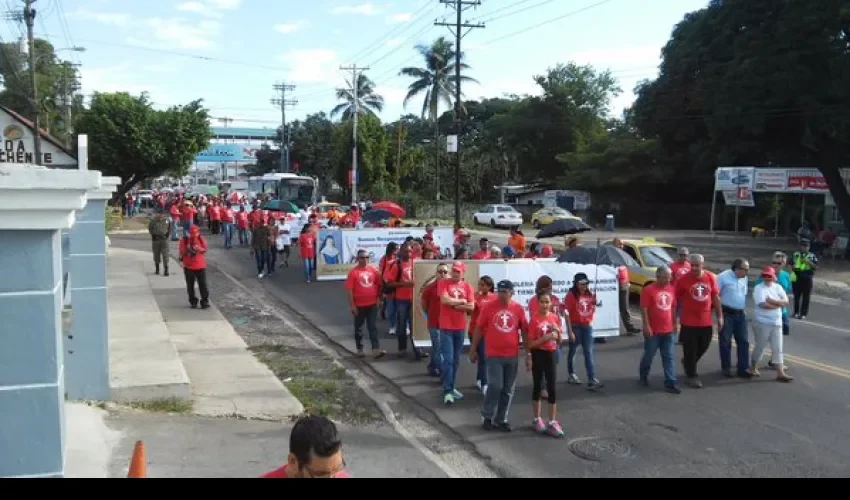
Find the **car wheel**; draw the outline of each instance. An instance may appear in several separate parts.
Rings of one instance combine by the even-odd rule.
[[[497,228],[497,226],[495,220],[496,219],[491,219],[490,224],[492,228]]]
[[[477,217],[474,217],[473,220],[473,225],[480,225],[479,221],[478,221]]]

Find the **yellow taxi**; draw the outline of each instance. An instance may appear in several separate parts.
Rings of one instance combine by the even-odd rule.
[[[675,261],[677,248],[671,244],[660,242],[651,237],[640,239],[622,239],[624,246],[623,250],[639,263],[640,268],[629,268],[630,288],[631,293],[640,294],[644,287],[655,281],[655,274],[658,267],[663,266],[669,266]],[[613,240],[609,240],[604,244],[613,244]]]
[[[582,220],[581,218],[562,208],[558,207],[546,207],[532,214],[531,219],[531,224],[535,229],[539,229],[558,220],[566,219],[571,220]]]

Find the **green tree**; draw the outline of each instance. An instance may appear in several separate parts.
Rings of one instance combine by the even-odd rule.
[[[333,108],[330,113],[331,118],[335,118],[341,115],[342,121],[348,121],[353,117],[356,109],[361,116],[366,115],[377,116],[377,113],[383,110],[384,104],[384,98],[375,92],[375,84],[364,73],[359,73],[356,80],[357,97],[356,101],[353,91],[354,87],[352,81],[347,81],[349,87],[337,90],[337,100],[343,101]]]
[[[404,67],[399,74],[414,79],[410,85],[404,101],[405,108],[410,100],[423,95],[423,103],[420,116],[435,121],[439,116],[439,110],[440,104],[444,104],[447,108],[452,108],[455,95],[456,82],[455,78],[456,64],[456,52],[453,43],[441,36],[430,45],[419,45],[415,47],[424,61],[424,67]],[[461,82],[479,83],[474,78],[461,74]],[[462,73],[471,68],[466,63],[462,62],[460,68]],[[461,62],[465,58],[461,52]]]
[[[386,132],[377,117],[367,115],[360,119],[358,125],[358,189],[365,197],[380,198],[392,197],[397,194],[397,186],[393,185],[387,170],[387,158],[389,150],[389,143]],[[351,167],[353,144],[353,120],[339,124],[335,129],[332,148],[336,167],[336,181],[347,190],[350,188],[348,180]]]
[[[115,196],[120,197],[135,185],[166,174],[176,177],[185,176],[196,156],[207,147],[212,136],[207,111],[198,100],[183,106],[175,106],[163,111],[154,110],[146,93],[136,97],[124,92],[118,93],[97,93],[93,96],[91,104],[79,117],[76,124],[77,133],[89,135],[89,161],[91,169],[102,171],[104,175],[122,177],[122,183]]]
[[[72,123],[66,123],[65,104],[69,105],[72,117],[82,110],[82,96],[76,94],[77,87],[76,82],[79,75],[76,67],[70,62],[58,58],[52,43],[38,38],[34,40],[36,77],[39,100],[41,126],[56,137],[68,141]],[[21,43],[0,43],[0,76],[2,76],[3,89],[0,93],[0,104],[32,120],[34,116],[31,103],[32,97],[27,56],[23,51]]]
[[[293,123],[292,144],[292,160],[300,165],[302,173],[317,176],[324,191],[336,178],[337,170],[335,160],[331,146],[334,140],[335,125],[325,113],[315,113],[307,116],[304,120]]]
[[[691,13],[677,26],[663,52],[664,57],[658,79],[641,86],[635,108],[636,123],[645,135],[658,137],[662,146],[683,165],[678,178],[702,179],[709,187],[715,166],[723,164],[807,166],[819,169],[824,176],[847,229],[850,230],[850,197],[840,175],[839,167],[850,164],[850,93],[846,91],[850,73],[850,7],[846,0],[824,0],[816,3],[803,0],[714,0],[704,9]]]

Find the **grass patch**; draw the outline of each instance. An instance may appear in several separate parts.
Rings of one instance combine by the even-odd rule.
[[[156,413],[188,413],[192,411],[193,407],[193,403],[190,401],[181,400],[176,398],[166,398],[157,400],[133,402],[129,406],[133,408]]]
[[[343,411],[341,382],[323,379],[305,378],[300,379],[295,379],[287,383],[286,386],[294,396],[300,400],[307,413],[324,416],[330,418],[337,417]]]
[[[120,230],[122,226],[122,213],[120,207],[114,207],[106,206],[106,215],[105,219],[106,231],[109,232],[116,230]]]

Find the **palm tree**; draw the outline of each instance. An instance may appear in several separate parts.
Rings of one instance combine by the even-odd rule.
[[[371,115],[375,116],[384,108],[384,98],[375,92],[375,84],[365,74],[361,73],[357,77],[357,104],[355,107],[355,98],[352,88],[351,81],[347,80],[348,88],[337,90],[337,100],[343,101],[332,109],[330,116],[332,119],[341,114],[341,119],[344,121],[350,120],[354,115],[356,108],[360,115]]]
[[[441,103],[451,108],[454,101],[456,84],[455,75],[456,65],[454,44],[441,36],[430,45],[417,44],[416,49],[421,55],[425,62],[425,66],[421,68],[413,67],[407,67],[400,70],[400,75],[416,79],[410,85],[404,101],[405,108],[410,100],[424,92],[424,97],[421,116],[436,122],[439,116],[439,107]],[[462,75],[460,81],[478,83],[475,79]],[[471,68],[461,61],[460,70],[466,70]]]

